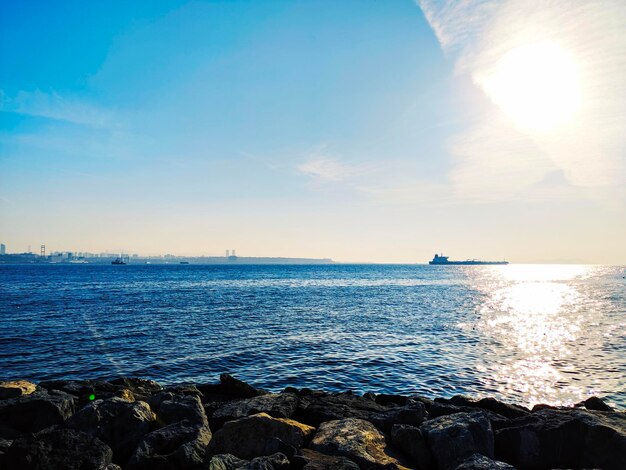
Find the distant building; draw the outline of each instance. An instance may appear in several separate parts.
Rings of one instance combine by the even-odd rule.
[[[0,255],[5,255],[6,253],[6,248],[5,244],[0,244]]]

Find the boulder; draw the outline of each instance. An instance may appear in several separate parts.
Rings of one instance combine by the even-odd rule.
[[[406,424],[414,426],[420,426],[428,416],[424,404],[418,401],[408,401],[405,405],[391,408],[383,412],[371,415],[370,421],[383,431],[389,433],[393,425],[398,424]]]
[[[23,380],[16,380],[14,381],[0,381],[0,400],[26,395],[33,393],[36,389],[36,385],[30,382]]]
[[[223,404],[213,412],[210,421],[212,429],[216,430],[220,428],[225,422],[263,412],[275,418],[291,418],[295,413],[298,406],[298,396],[288,393],[282,393],[280,394],[267,394],[258,396],[251,398],[232,401]]]
[[[221,393],[231,397],[242,398],[250,398],[263,393],[250,385],[227,374],[220,374],[220,386],[219,390]]]
[[[496,458],[507,462],[520,469],[581,467],[588,468],[626,468],[626,413],[595,411],[588,411],[581,409],[555,410],[544,409],[535,412],[530,416],[513,420],[510,427],[496,431]]]
[[[515,470],[515,467],[503,462],[493,460],[481,454],[473,454],[472,456],[466,459],[460,464],[454,470]]]
[[[176,385],[172,385],[164,387],[162,391],[171,393],[174,395],[192,395],[200,397],[204,394],[200,391],[195,384],[176,384]]]
[[[117,397],[104,400],[97,400],[87,405],[71,417],[66,423],[69,428],[81,430],[100,439],[109,445],[113,451],[113,461],[123,466],[144,436],[150,432],[156,423],[156,416],[150,409],[149,405],[143,401],[129,402]]]
[[[438,469],[452,469],[466,458],[475,453],[481,454],[490,458],[494,458],[494,437],[490,421],[483,412],[476,411],[471,413],[457,413],[436,418],[425,422],[420,429],[425,437]]]
[[[459,407],[459,411],[469,411],[468,408],[477,408],[493,412],[506,418],[513,419],[530,414],[530,410],[524,407],[518,405],[503,403],[491,397],[483,398],[479,400],[475,400],[461,395],[456,395],[449,399],[437,398],[435,399],[435,403],[450,405]]]
[[[580,403],[582,405],[588,410],[603,411],[613,411],[613,409],[602,400],[599,397],[593,396]]]
[[[114,385],[108,382],[101,380],[53,380],[41,382],[39,386],[49,391],[58,390],[77,397],[77,409],[81,408],[92,400],[92,395],[94,399],[104,399],[113,397],[120,393],[123,387]]]
[[[214,434],[207,451],[210,455],[225,454],[231,454],[243,459],[251,459],[258,456],[270,455],[280,450],[282,446],[300,448],[308,442],[316,429],[289,419],[274,418],[265,413],[260,413],[255,415],[228,422]]]
[[[156,469],[160,470],[186,468],[195,468],[202,465],[206,449],[211,437],[211,432],[207,426],[199,426],[186,420],[172,424],[147,434],[138,446],[125,467],[129,470],[149,470]]]
[[[375,402],[381,405],[386,406],[403,406],[407,404],[410,398],[408,396],[385,394],[379,394],[374,397]]]
[[[427,470],[433,468],[434,464],[432,455],[425,438],[421,431],[418,427],[407,425],[402,425],[395,424],[391,430],[391,435],[392,443],[420,470]]]
[[[401,469],[406,468],[398,460],[389,448],[385,436],[370,422],[362,419],[354,418],[341,419],[322,423],[310,444],[310,448],[319,452],[330,455],[343,456],[354,462],[362,468],[371,469],[385,469],[394,468]]]
[[[152,380],[137,378],[122,377],[117,379],[112,380],[108,383],[130,390],[137,399],[147,402],[152,394],[156,393],[162,390],[164,388],[159,384]]]
[[[296,456],[296,458],[301,464],[302,470],[359,470],[359,466],[357,464],[345,457],[328,455],[309,449],[302,449],[300,455]]]
[[[290,463],[286,456],[279,453],[266,456],[257,457],[249,461],[238,458],[230,454],[222,454],[212,457],[208,465],[208,470],[288,470],[290,467]]]
[[[160,422],[164,424],[170,424],[180,421],[187,420],[194,424],[204,426],[208,426],[208,420],[201,402],[198,396],[192,395],[176,395],[161,401],[158,406],[154,406],[155,411]]]
[[[299,406],[295,416],[298,421],[317,427],[323,422],[348,418],[356,418],[370,420],[373,415],[385,412],[387,408],[369,399],[354,395],[345,393],[335,394],[330,394],[314,391],[309,394],[301,396]]]
[[[100,440],[83,432],[71,429],[51,428],[37,433],[24,436],[16,439],[7,451],[4,468],[8,470],[51,470],[55,469],[64,470],[103,469],[112,462],[112,450]]]
[[[74,411],[74,397],[62,392],[52,392],[38,391],[30,394],[4,400],[0,400],[0,437],[11,438],[16,437],[21,433],[39,431],[56,424],[60,424],[70,417]]]

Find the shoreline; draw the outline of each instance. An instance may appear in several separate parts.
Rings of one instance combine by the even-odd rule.
[[[472,398],[461,396],[434,399],[413,395],[335,393],[289,387],[278,393],[258,389],[227,374],[221,374],[219,383],[163,385],[151,380],[136,378],[121,378],[113,380],[53,380],[36,384],[25,381],[0,382],[0,467],[8,469],[187,469],[206,470],[255,469],[451,469],[626,468],[626,412],[613,409],[598,397],[592,397],[572,407],[537,405],[531,409],[490,398]]]

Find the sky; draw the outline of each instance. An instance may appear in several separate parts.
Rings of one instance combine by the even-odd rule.
[[[344,262],[425,262],[441,251],[453,258],[507,259],[514,262],[626,263],[626,1],[523,0],[254,1],[0,1],[0,239],[10,253],[45,244],[49,251],[120,252],[145,254],[218,255],[235,248],[238,255],[328,258]]]

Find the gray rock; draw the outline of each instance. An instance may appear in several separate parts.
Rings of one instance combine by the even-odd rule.
[[[225,403],[214,411],[210,420],[211,428],[215,430],[219,429],[225,422],[263,412],[275,418],[291,418],[295,413],[298,406],[298,398],[295,394],[282,393],[280,394],[268,394],[257,396],[252,398],[237,400]]]
[[[148,402],[151,395],[162,390],[164,388],[159,384],[152,380],[137,378],[123,377],[110,381],[109,383],[125,388],[131,391],[135,397],[139,400]]]
[[[615,411],[601,399],[595,396],[592,396],[581,403],[585,408],[589,410],[602,411]]]
[[[250,385],[227,374],[220,374],[220,392],[231,397],[244,398],[250,398],[261,394],[259,391]]]
[[[248,462],[247,460],[241,459],[231,454],[219,454],[211,457],[208,465],[207,470],[238,470],[244,467]]]
[[[483,412],[476,411],[471,413],[456,413],[451,415],[439,417],[425,422],[420,429],[425,437],[434,459],[439,469],[452,469],[466,458],[475,453],[479,453],[490,458],[494,458],[494,437],[490,421]]]
[[[36,389],[36,385],[30,382],[23,380],[16,380],[14,381],[0,381],[0,400],[26,395],[33,393]]]
[[[102,469],[111,463],[112,451],[107,445],[98,439],[78,430],[52,428],[16,439],[7,451],[4,468],[8,470],[51,470],[56,469],[65,470]]]
[[[268,456],[257,457],[249,461],[238,458],[230,454],[221,454],[212,457],[208,465],[208,470],[286,470],[290,468],[290,463],[286,456],[279,453]]]
[[[109,445],[113,451],[113,461],[118,464],[124,465],[144,436],[151,431],[156,422],[156,417],[146,402],[140,401],[130,403],[122,399],[115,397],[104,400],[96,400],[83,408],[70,418],[66,423],[69,428],[81,430],[100,439]]]
[[[348,418],[346,419],[330,421],[322,423],[310,444],[310,448],[319,452],[330,455],[343,456],[356,463],[362,468],[373,469],[405,468],[393,454],[389,452],[388,445],[385,437],[373,424],[368,421],[356,418]]]
[[[302,449],[301,454],[297,457],[303,462],[302,470],[359,470],[359,466],[357,464],[345,457],[328,455],[309,449]]]
[[[330,394],[315,391],[309,394],[301,396],[299,406],[295,416],[298,421],[318,427],[321,423],[328,421],[339,420],[345,418],[356,418],[370,420],[374,415],[385,412],[387,408],[369,399],[354,395],[345,393],[337,394]]]
[[[281,445],[299,448],[306,444],[312,436],[316,429],[289,419],[275,418],[271,417],[265,413],[261,413],[252,416],[243,418],[225,423],[222,428],[215,432],[207,450],[209,455],[226,454],[231,454],[243,459],[251,459],[255,457],[273,454]]]
[[[200,397],[204,394],[200,391],[195,384],[175,384],[177,385],[172,385],[164,387],[163,391],[172,393],[174,395],[192,395]]]
[[[496,431],[496,457],[522,469],[547,468],[598,468],[617,469],[626,468],[626,413],[594,411],[588,411],[581,409],[555,410],[549,408],[534,412],[531,416],[513,420],[510,427]]]
[[[370,421],[383,431],[389,433],[394,424],[406,424],[414,426],[420,426],[428,416],[423,403],[410,400],[405,405],[394,407],[383,412],[371,415]]]
[[[154,407],[155,411],[160,422],[164,424],[169,424],[184,420],[188,420],[192,423],[203,426],[208,425],[208,420],[201,402],[198,396],[190,395],[179,395],[166,398],[159,405]]]
[[[136,449],[125,468],[129,470],[152,470],[156,469],[163,470],[169,469],[173,470],[181,468],[196,468],[201,466],[203,462],[206,448],[211,438],[211,432],[207,426],[199,426],[187,421],[182,421],[171,424],[146,435]]]
[[[17,437],[20,433],[29,432],[37,432],[53,425],[62,423],[71,416],[74,411],[75,397],[62,392],[50,392],[40,391],[0,401],[0,437],[10,438]]]
[[[474,454],[465,460],[457,466],[455,470],[515,470],[515,467],[503,462],[493,460],[483,455],[479,454]]]
[[[503,403],[491,397],[483,398],[479,400],[475,400],[461,395],[457,395],[449,399],[436,398],[435,402],[440,403],[449,404],[463,408],[477,408],[493,412],[507,418],[512,419],[528,415],[531,410],[518,405]]]
[[[416,467],[421,470],[427,470],[433,468],[434,464],[432,455],[425,438],[418,427],[407,425],[401,425],[395,424],[391,430],[391,438],[393,443],[403,454],[407,456]]]

